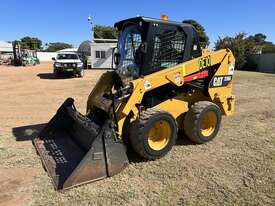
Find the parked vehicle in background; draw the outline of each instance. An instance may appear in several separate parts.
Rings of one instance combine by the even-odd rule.
[[[58,54],[57,54],[56,58],[52,58],[54,62],[53,66],[54,68],[54,73],[56,77],[58,77],[62,74],[66,74],[65,73],[69,74],[76,75],[79,77],[83,77],[84,75],[84,68],[83,63],[80,58],[78,54],[74,52],[63,52]]]
[[[32,50],[22,50],[22,66],[32,65],[35,66],[35,65],[40,63],[39,58],[38,60],[36,51]]]
[[[12,45],[13,45],[13,55],[12,59],[11,64],[15,66],[22,66],[33,65],[33,66],[40,63],[38,58],[37,57],[37,52],[34,50],[22,49],[20,44],[18,42],[14,41]]]

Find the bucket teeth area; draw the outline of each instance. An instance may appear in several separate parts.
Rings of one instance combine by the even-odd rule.
[[[69,99],[64,102],[55,115],[40,133],[37,138],[33,139],[33,144],[41,158],[41,160],[46,170],[51,178],[56,190],[67,189],[79,185],[105,178],[105,177],[114,175],[124,169],[128,163],[125,149],[123,144],[116,141],[108,120],[102,127],[90,119],[76,111],[72,101]]]

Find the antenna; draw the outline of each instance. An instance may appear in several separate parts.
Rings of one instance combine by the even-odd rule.
[[[93,43],[94,39],[94,25],[91,15],[89,15],[88,18],[88,22],[90,23],[91,27],[91,40]]]

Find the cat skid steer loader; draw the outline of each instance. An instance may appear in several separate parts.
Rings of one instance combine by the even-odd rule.
[[[191,25],[166,20],[143,17],[137,17],[117,22],[115,26],[119,32],[119,40],[113,56],[116,68],[103,74],[88,97],[86,114],[82,115],[75,109],[73,98],[68,98],[58,110],[56,114],[33,141],[34,146],[41,157],[42,162],[54,183],[55,189],[62,190],[117,174],[128,165],[125,145],[129,143],[136,153],[145,159],[154,160],[162,157],[167,154],[175,143],[179,129],[184,131],[186,136],[196,143],[205,143],[213,139],[219,131],[222,115],[232,115],[234,110],[234,97],[231,93],[232,89],[232,76],[234,72],[235,60],[231,51],[227,49],[217,51],[201,50],[198,34]]]

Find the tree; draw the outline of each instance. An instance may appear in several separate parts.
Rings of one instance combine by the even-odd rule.
[[[275,45],[271,44],[267,44],[263,46],[262,51],[263,54],[268,53],[275,53]]]
[[[114,27],[110,26],[104,26],[96,25],[94,28],[94,38],[107,39],[117,39],[118,37],[118,33],[116,29]]]
[[[223,38],[218,37],[220,38],[215,42],[215,48],[216,50],[229,48],[233,53],[236,59],[236,68],[238,69],[242,69],[243,67],[247,62],[248,57],[252,55],[257,53],[257,49],[256,44],[254,39],[250,38],[244,33],[240,33],[233,37],[231,37],[227,36]]]
[[[208,35],[207,35],[204,27],[196,21],[191,19],[186,19],[188,20],[184,20],[183,23],[185,23],[193,25],[194,27],[197,31],[199,36],[201,47],[204,48],[208,47],[209,45],[210,44]]]
[[[261,33],[258,33],[253,36],[250,36],[248,37],[249,39],[254,41],[257,46],[270,45],[272,45],[272,42],[270,42],[266,41],[267,36]]]
[[[253,38],[254,38],[254,42],[255,41],[257,45],[263,45],[264,44],[267,37],[267,36],[261,33],[256,33],[258,34],[255,34]]]
[[[23,49],[37,50],[41,49],[42,41],[39,39],[35,37],[31,37],[27,36],[25,37],[24,37],[20,40],[20,44]]]
[[[70,48],[74,47],[70,44],[65,43],[61,42],[54,42],[56,43],[51,43],[47,44],[48,48],[44,51],[50,52],[54,52],[64,49]]]

